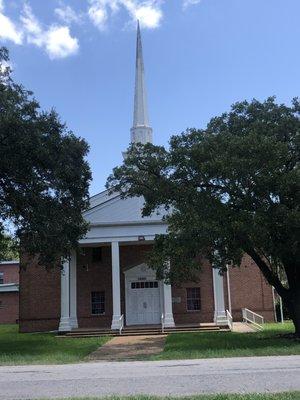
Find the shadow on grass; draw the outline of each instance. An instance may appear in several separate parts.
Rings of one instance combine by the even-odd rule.
[[[105,343],[109,338],[105,337],[77,339],[71,339],[57,338],[54,333],[23,334],[18,332],[18,327],[14,325],[0,326],[0,364],[11,364],[46,363],[65,363],[81,361],[84,357]]]

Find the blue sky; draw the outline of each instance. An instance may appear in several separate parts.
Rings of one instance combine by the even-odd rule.
[[[280,102],[289,102],[291,98],[300,94],[300,53],[299,49],[300,27],[300,0],[144,0],[0,0],[0,44],[9,47],[15,79],[34,92],[42,107],[48,109],[54,106],[68,126],[76,135],[84,137],[90,145],[89,160],[93,174],[90,193],[94,194],[103,190],[106,179],[112,168],[122,162],[121,152],[128,146],[132,121],[135,53],[135,22],[137,17],[141,20],[150,118],[156,144],[167,144],[171,134],[179,133],[189,127],[204,127],[210,118],[227,110],[233,102],[254,97],[261,100],[275,94]]]

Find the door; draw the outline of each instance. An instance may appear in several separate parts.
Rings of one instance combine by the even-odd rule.
[[[160,324],[160,315],[161,311],[160,300],[160,290],[158,281],[154,280],[152,281],[147,281],[143,282],[137,281],[131,281],[127,282],[126,309],[126,325],[135,325]]]

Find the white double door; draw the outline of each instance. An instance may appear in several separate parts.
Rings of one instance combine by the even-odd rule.
[[[126,325],[136,325],[159,324],[161,316],[160,285],[160,283],[156,280],[143,281],[143,282],[131,280],[127,280],[126,285]]]

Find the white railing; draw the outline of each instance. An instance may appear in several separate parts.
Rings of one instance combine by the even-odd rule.
[[[232,330],[233,330],[233,319],[231,313],[227,310],[226,309],[226,313],[229,329]]]
[[[121,315],[120,319],[119,317],[119,332],[120,336],[122,333],[123,328],[124,330],[124,315]]]
[[[243,321],[247,323],[251,323],[255,327],[260,330],[264,329],[263,328],[264,320],[263,316],[260,315],[246,308],[244,308],[243,307],[242,312]]]
[[[161,327],[162,333],[164,333],[165,325],[165,320],[164,315],[162,312],[161,319]]]

